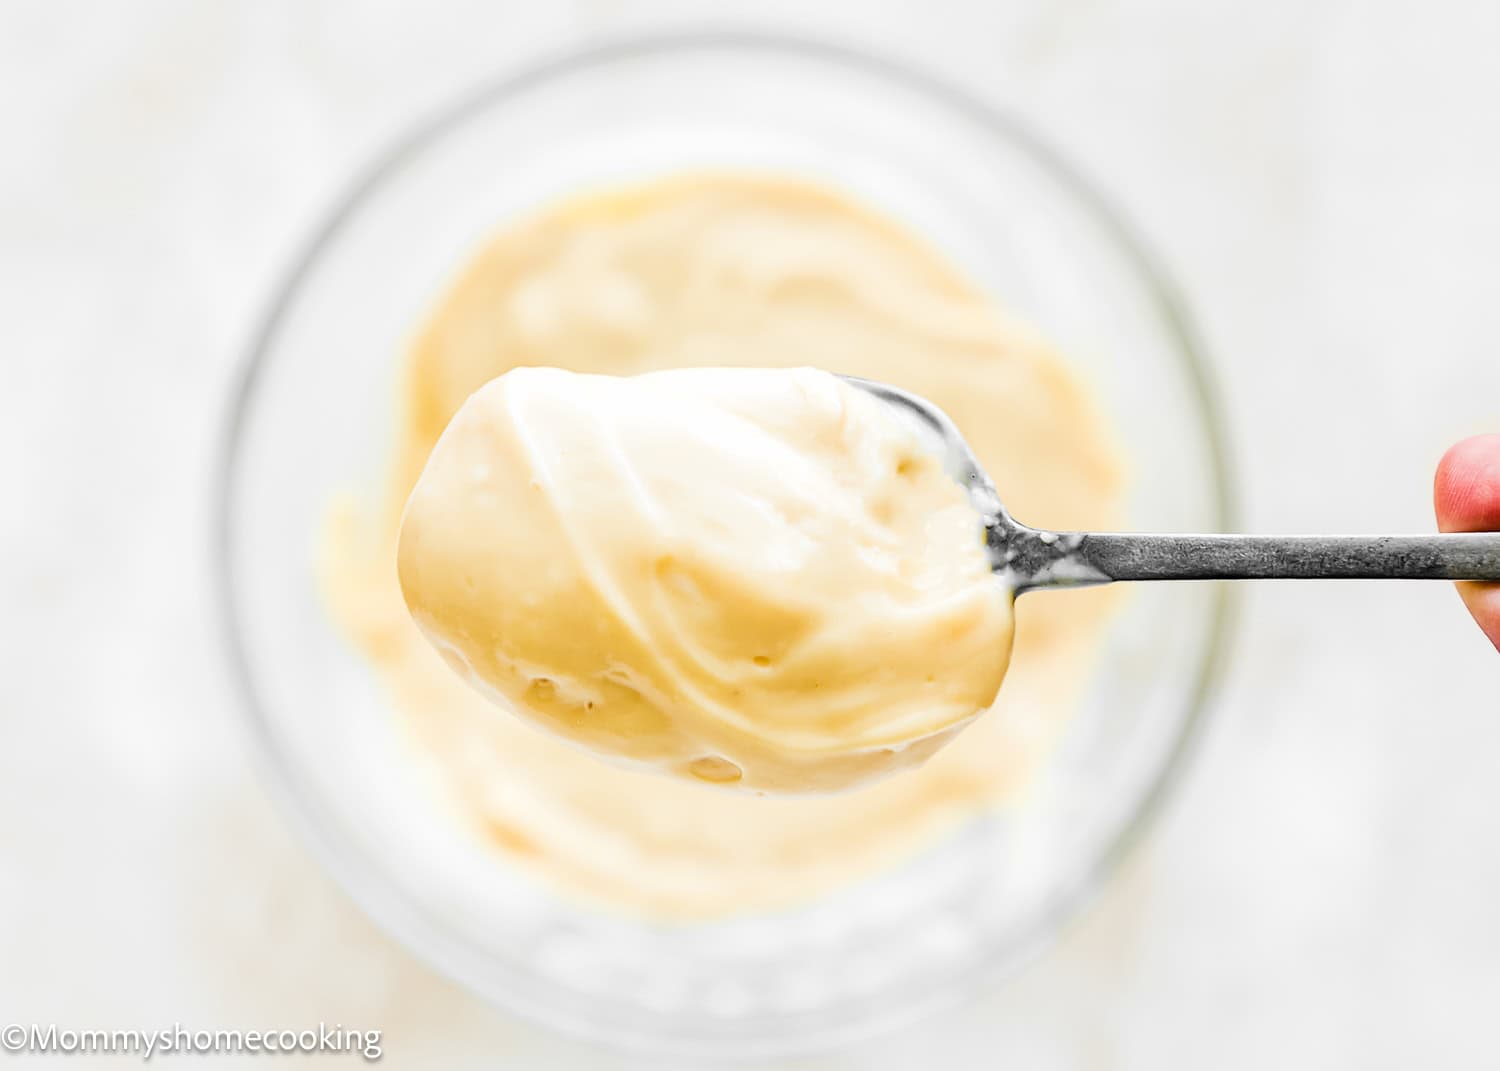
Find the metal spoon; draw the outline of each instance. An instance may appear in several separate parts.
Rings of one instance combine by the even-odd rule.
[[[926,399],[883,383],[854,377],[842,377],[885,402],[895,406],[940,440],[947,470],[968,489],[974,506],[983,516],[993,571],[1003,575],[1016,593],[1038,588],[1088,585],[1130,580],[1274,579],[1407,579],[1500,581],[1500,533],[1365,536],[1114,533],[1055,532],[1022,525],[1006,511],[982,465],[949,417]]]

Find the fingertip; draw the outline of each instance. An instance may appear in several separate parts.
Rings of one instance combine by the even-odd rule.
[[[1499,652],[1500,650],[1500,584],[1461,584],[1460,590],[1464,600],[1476,621]]]
[[[1434,501],[1440,530],[1462,532],[1500,529],[1500,434],[1486,434],[1463,440],[1449,449],[1438,465],[1434,485]]]

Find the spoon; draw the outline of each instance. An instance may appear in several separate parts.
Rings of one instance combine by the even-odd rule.
[[[941,443],[947,471],[968,489],[972,503],[984,519],[987,546],[994,572],[1004,577],[1016,594],[1039,588],[1095,585],[1114,581],[1232,579],[1403,579],[1500,581],[1500,533],[1351,536],[1055,532],[1021,524],[1007,512],[985,470],[950,418],[929,400],[881,382],[846,376],[841,378],[902,411]]]

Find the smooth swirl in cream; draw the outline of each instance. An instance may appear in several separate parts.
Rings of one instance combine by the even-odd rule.
[[[991,574],[978,518],[935,454],[897,412],[835,376],[811,369],[687,369],[620,378],[520,367],[481,387],[457,412],[436,446],[407,503],[399,540],[399,578],[411,615],[447,661],[472,684],[522,717],[591,751],[686,777],[772,794],[837,791],[922,761],[994,701],[1008,662],[1013,626],[1011,594]]]

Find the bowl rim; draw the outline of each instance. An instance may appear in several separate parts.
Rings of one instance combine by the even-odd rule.
[[[702,1056],[712,1037],[664,1037],[639,1027],[619,1027],[577,1017],[513,984],[502,999],[458,966],[473,950],[429,927],[421,940],[406,923],[414,914],[405,897],[331,833],[335,823],[312,793],[305,790],[283,754],[257,687],[240,621],[242,609],[235,579],[234,497],[247,416],[257,398],[261,370],[304,283],[324,253],[385,181],[440,139],[483,111],[552,81],[609,64],[696,53],[725,52],[793,57],[888,81],[947,110],[1028,156],[1067,192],[1120,250],[1144,288],[1182,366],[1205,432],[1213,491],[1212,512],[1221,530],[1231,531],[1238,514],[1225,418],[1197,330],[1180,293],[1160,260],[1116,205],[1059,152],[1017,117],[966,89],[885,54],[814,37],[740,29],[691,29],[615,36],[552,52],[500,75],[410,122],[355,173],[282,269],[230,380],[217,455],[209,548],[220,645],[264,786],[312,853],[359,908],[420,961],[495,1006],[572,1037],[638,1051]],[[795,1037],[762,1038],[733,1055],[754,1058],[825,1050],[887,1032],[997,984],[1036,960],[1086,908],[1143,839],[1189,767],[1224,675],[1239,603],[1230,585],[1218,585],[1212,596],[1207,643],[1188,694],[1186,715],[1154,778],[1114,837],[1071,884],[1062,886],[1010,948],[968,973],[956,972],[893,1017],[837,1022]]]

